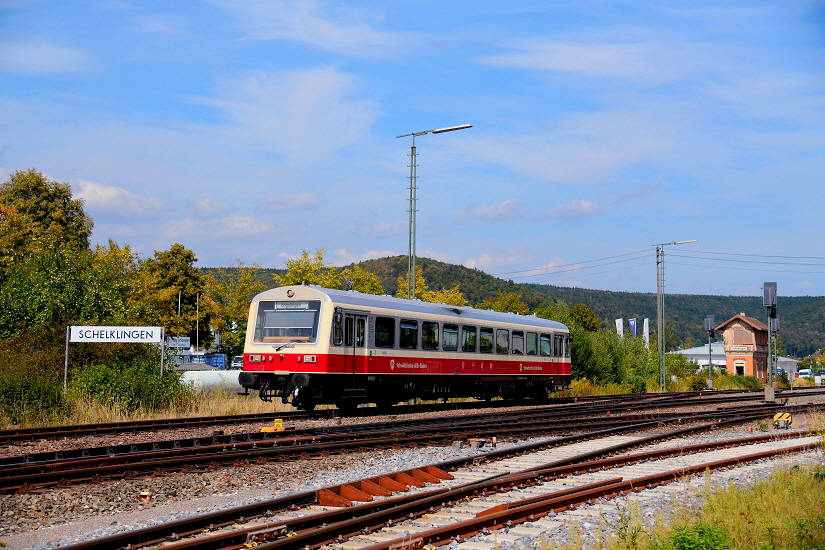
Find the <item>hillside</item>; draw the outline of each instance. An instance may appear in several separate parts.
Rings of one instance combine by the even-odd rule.
[[[478,270],[425,258],[418,258],[427,284],[434,290],[459,285],[471,304],[494,297],[498,291],[521,293],[524,302],[532,308],[555,302],[582,303],[594,311],[608,328],[616,318],[637,318],[641,330],[641,319],[650,318],[651,329],[655,329],[656,311],[656,294],[607,291],[534,284],[522,284],[497,278]],[[703,329],[705,315],[713,314],[718,323],[740,312],[764,321],[767,314],[761,304],[761,296],[730,296],[667,294],[665,302],[666,320],[674,328],[678,341],[685,347],[702,344],[707,341],[707,334]],[[799,357],[805,356],[825,346],[825,297],[788,297],[779,295],[778,300],[778,311],[782,320],[781,333],[783,345],[789,354]],[[360,262],[360,266],[378,274],[388,295],[397,290],[397,277],[406,275],[407,256],[395,256]],[[263,269],[257,278],[272,287],[272,275],[285,270]]]

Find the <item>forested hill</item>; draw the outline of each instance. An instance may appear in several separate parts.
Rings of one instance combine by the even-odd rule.
[[[553,302],[582,303],[600,317],[606,327],[612,326],[615,319],[638,318],[640,331],[643,318],[650,318],[651,330],[655,329],[656,311],[656,294],[607,291],[534,284],[522,284],[497,278],[478,270],[425,258],[417,258],[430,289],[450,288],[458,284],[472,305],[494,297],[498,291],[521,293],[524,302],[532,308]],[[707,334],[703,329],[705,315],[713,314],[718,323],[742,312],[749,316],[765,321],[765,310],[761,304],[761,297],[667,294],[665,305],[667,322],[673,327],[678,341],[685,347],[702,344],[707,341]],[[779,295],[778,300],[778,311],[781,318],[781,333],[783,345],[789,354],[799,357],[807,355],[825,346],[825,297],[788,297]],[[394,294],[397,288],[397,278],[406,274],[407,256],[395,256],[361,262],[359,266],[379,274],[387,294]],[[284,270],[264,269],[258,279],[270,286],[274,286],[271,276]]]

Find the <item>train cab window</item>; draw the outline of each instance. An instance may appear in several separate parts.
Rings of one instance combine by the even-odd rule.
[[[477,352],[477,328],[473,326],[462,326],[462,351],[467,352]]]
[[[479,351],[482,353],[493,353],[493,329],[491,328],[482,327],[480,330],[479,344]]]
[[[524,333],[521,331],[512,331],[512,353],[518,355],[524,355]]]
[[[298,343],[316,342],[320,305],[320,300],[294,301],[262,301],[258,303],[253,342],[257,344]]]
[[[540,334],[540,355],[545,356],[552,356],[552,334]]]
[[[375,347],[392,348],[395,344],[395,319],[387,317],[375,317]]]
[[[429,350],[437,350],[439,342],[438,339],[438,322],[424,321],[422,323],[422,349]]]
[[[445,324],[442,327],[442,349],[445,351],[457,351],[458,347],[458,326],[454,324]]]
[[[538,345],[538,334],[531,332],[526,333],[526,355],[537,355]]]
[[[346,317],[344,321],[344,346],[353,346],[354,326],[354,319],[351,317]]]
[[[571,341],[569,335],[565,335],[563,339],[564,347],[564,352],[563,356],[566,358],[570,358],[570,343]]]
[[[554,357],[562,357],[564,348],[564,336],[557,333],[554,337],[553,348],[554,346]]]
[[[418,321],[415,320],[401,319],[400,323],[399,340],[399,347],[402,349],[418,349]]]
[[[505,329],[498,329],[496,333],[496,353],[501,354],[509,354],[509,330]]]

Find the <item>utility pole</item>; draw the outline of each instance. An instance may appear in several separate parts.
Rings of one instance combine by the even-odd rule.
[[[714,332],[715,323],[713,315],[707,315],[705,319],[705,330],[708,331],[708,345],[709,349],[708,354],[708,362],[709,384],[709,389],[714,389],[713,379],[712,356],[712,340],[715,330]]]

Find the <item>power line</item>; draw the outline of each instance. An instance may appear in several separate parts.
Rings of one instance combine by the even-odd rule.
[[[720,255],[741,256],[753,257],[772,258],[795,259],[818,259],[825,260],[825,257],[803,256],[791,256],[769,255],[735,253],[717,252],[703,251],[691,250],[695,253],[712,254]]]
[[[537,283],[534,284],[547,284],[552,282],[590,276],[593,275],[608,273],[630,269],[650,265],[647,263],[643,263],[630,266],[628,266],[610,270],[607,270],[600,272],[581,274],[568,277],[554,279]]]
[[[570,269],[556,270],[558,268],[551,268],[555,271],[548,271],[526,275],[517,276],[512,278],[517,279],[532,277],[537,277],[559,273],[564,273],[574,271],[578,271],[587,269],[591,269],[608,265],[637,260],[641,258],[637,255],[636,257],[628,258],[611,262],[607,262],[590,266],[574,267]],[[557,267],[568,267],[581,265],[578,263],[571,264],[567,264]]]
[[[822,272],[814,271],[778,270],[763,268],[742,268],[730,266],[714,266],[689,263],[673,262],[669,262],[670,264],[690,266],[693,267],[703,267],[713,269],[726,269],[735,270],[754,271],[776,273],[787,273],[810,274],[825,274],[825,271]]]
[[[825,265],[818,263],[787,262],[750,260],[743,260],[723,258],[710,258],[699,256],[686,255],[686,254],[671,253],[669,256],[675,256],[685,258],[699,259],[703,260],[728,262],[745,263],[770,264],[773,265],[801,265],[825,267]]]
[[[528,273],[540,270],[551,270],[560,267],[590,263],[626,256],[650,252],[646,249],[597,259],[578,262],[563,264],[558,266],[546,267],[540,267],[524,270],[497,273],[489,275],[497,277],[501,275],[506,275],[516,273]]]

